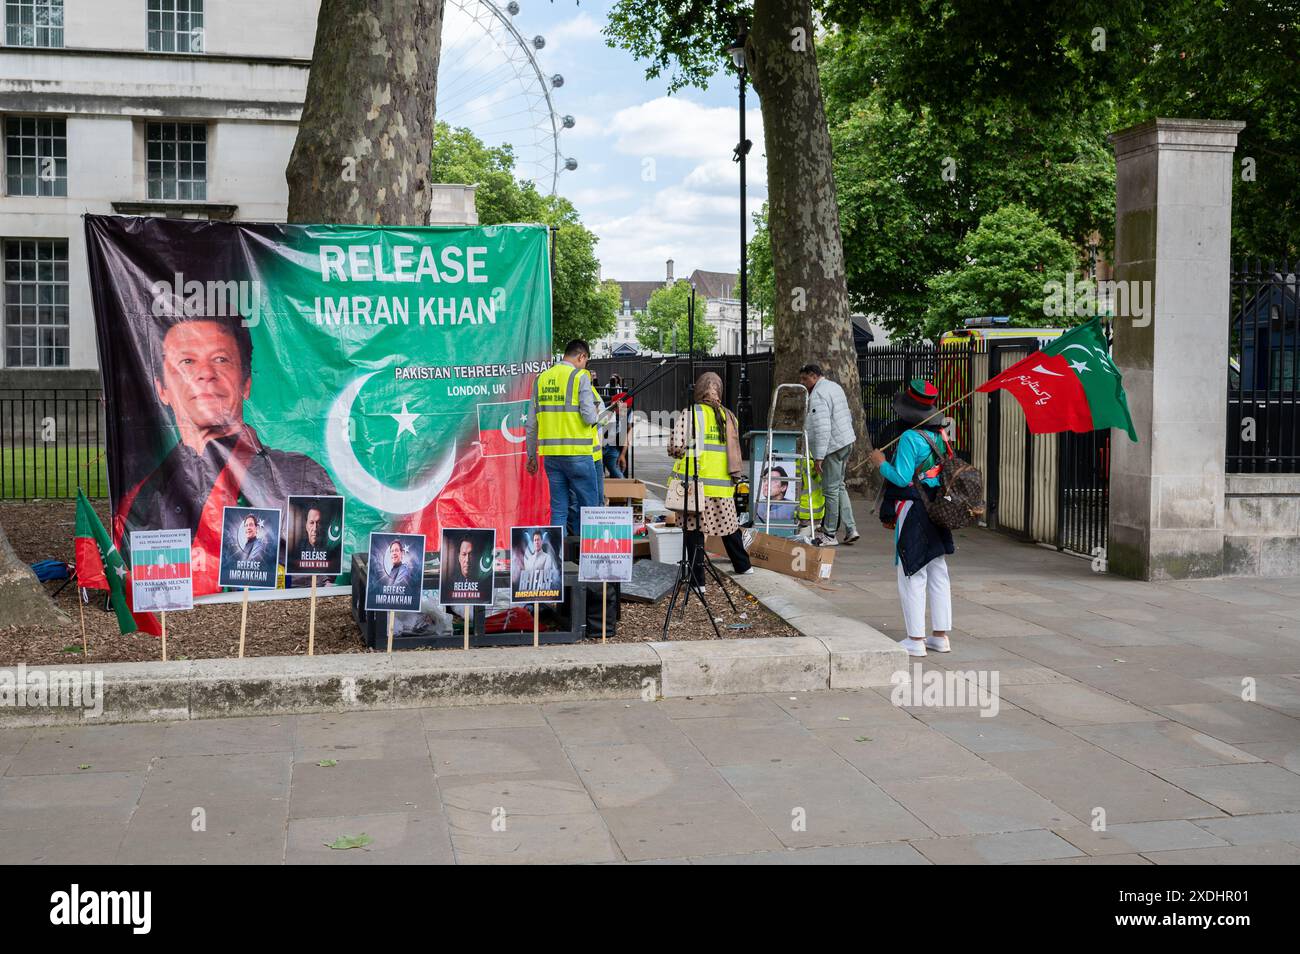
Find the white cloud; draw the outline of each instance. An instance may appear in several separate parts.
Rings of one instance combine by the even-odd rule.
[[[667,156],[697,160],[709,155],[729,155],[737,142],[739,109],[731,107],[706,107],[679,96],[665,96],[616,111],[608,123],[608,132],[614,136],[613,148],[620,153],[638,156]],[[748,109],[746,113],[747,133],[757,151],[762,152],[761,113],[756,109]]]
[[[601,32],[603,25],[585,12],[581,12],[576,16],[544,31],[547,42],[546,49],[550,49],[553,41],[561,46],[570,41],[584,41],[597,40],[603,42],[603,37]]]

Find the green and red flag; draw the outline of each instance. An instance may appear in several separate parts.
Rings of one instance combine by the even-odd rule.
[[[77,501],[74,550],[79,587],[108,590],[119,624],[120,631],[125,634],[141,630],[156,636],[161,635],[161,628],[152,613],[132,613],[129,589],[130,574],[120,553],[88,500],[79,487]]]
[[[1068,332],[1042,350],[1034,352],[976,389],[983,393],[1005,388],[1024,410],[1029,431],[1033,433],[1084,432],[1114,427],[1126,431],[1132,441],[1137,441],[1120,373],[1111,359],[1109,346],[1103,334],[1099,317]]]
[[[478,430],[483,456],[488,457],[520,455],[525,453],[526,432],[530,400],[484,404],[478,405]]]

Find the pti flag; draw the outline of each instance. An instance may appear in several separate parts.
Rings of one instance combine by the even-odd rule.
[[[484,457],[492,457],[525,454],[526,431],[530,406],[530,400],[519,401],[478,405],[478,419],[479,439]]]
[[[541,225],[393,227],[246,223],[87,215],[85,225],[97,332],[107,405],[108,464],[118,547],[129,548],[129,530],[188,529],[193,533],[195,595],[217,590],[223,512],[227,507],[280,508],[290,495],[346,498],[343,553],[365,552],[371,532],[418,531],[436,539],[441,526],[495,527],[503,538],[511,526],[545,522],[550,502],[544,473],[528,474],[523,449],[525,402],[552,355],[551,282],[547,227]]]
[[[106,529],[82,491],[78,487],[74,548],[79,585],[86,588],[107,589],[118,620],[121,633],[125,634],[141,630],[154,635],[161,635],[161,629],[151,613],[132,613],[128,587],[130,575],[118,549],[112,542]]]
[[[1114,427],[1125,430],[1133,442],[1137,440],[1122,383],[1122,376],[1111,359],[1109,346],[1102,333],[1099,317],[1068,332],[1042,350],[1034,352],[976,389],[983,393],[1005,388],[1015,398],[1024,411],[1029,431],[1033,433],[1084,432]]]

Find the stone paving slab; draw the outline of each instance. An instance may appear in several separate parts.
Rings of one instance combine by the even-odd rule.
[[[1000,705],[990,719],[979,706],[892,704],[892,686],[834,689],[836,655],[853,654],[824,633],[788,641],[783,653],[753,646],[713,657],[743,677],[740,694],[665,693],[663,657],[651,646],[549,647],[501,676],[501,650],[448,653],[444,670],[431,675],[416,654],[307,663],[302,697],[331,711],[258,709],[236,661],[179,664],[175,671],[134,664],[113,674],[150,721],[128,725],[23,727],[27,712],[6,711],[0,734],[0,862],[239,862],[351,864],[432,862],[753,863],[1296,864],[1300,859],[1300,719],[1293,714],[1300,687],[1300,639],[1294,631],[1300,582],[1259,580],[1153,585],[1093,574],[1088,562],[979,531],[962,531],[951,565],[957,589],[953,654],[923,659],[920,673],[998,672]],[[832,581],[813,587],[785,578],[774,596],[794,601],[794,587],[811,595],[799,617],[823,630],[837,614],[896,640],[902,622],[884,534],[865,534],[862,545],[839,550]],[[671,660],[705,691],[719,691],[714,662],[681,652]],[[323,842],[364,831],[375,840],[368,850],[330,851]],[[191,704],[225,680],[235,704]],[[1242,678],[1255,678],[1258,702],[1240,700]],[[239,717],[197,721],[194,716],[211,710]],[[1096,807],[1105,809],[1105,831],[1093,830]],[[205,829],[192,829],[195,808],[204,809]],[[805,682],[804,652],[819,676]]]

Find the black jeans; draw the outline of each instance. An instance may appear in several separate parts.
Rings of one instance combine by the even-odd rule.
[[[705,536],[701,530],[685,530],[683,540],[688,559],[694,559],[693,582],[697,585],[705,585],[705,575],[703,565]],[[751,563],[744,546],[742,533],[739,529],[721,538],[735,572],[742,573],[751,568]]]

